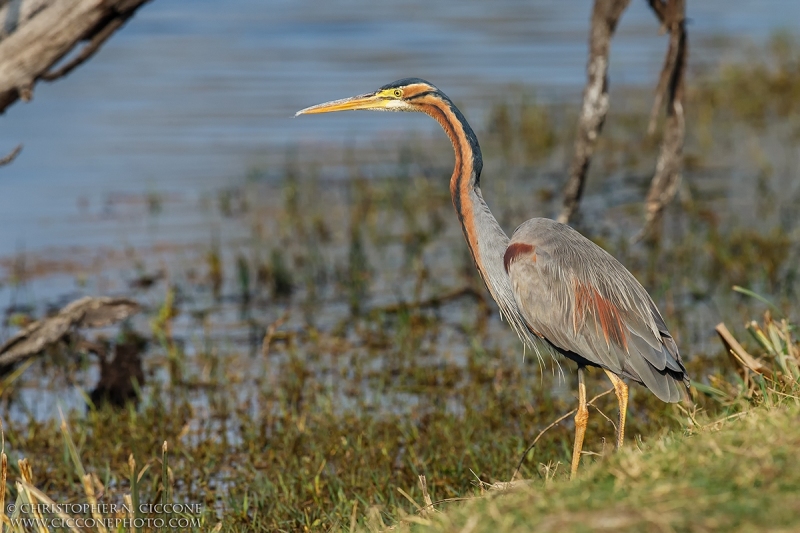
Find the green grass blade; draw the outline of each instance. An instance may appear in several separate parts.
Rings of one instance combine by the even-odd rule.
[[[59,405],[59,412],[61,419],[61,425],[60,427],[68,453],[72,461],[79,478],[82,480],[86,474],[78,451],[70,432],[63,412]]]
[[[784,317],[783,312],[774,304],[764,297],[755,292],[737,285],[735,285],[731,288],[736,292],[754,298],[763,303],[776,312],[777,316]]]
[[[136,525],[139,521],[140,516],[139,503],[139,490],[138,477],[136,467],[136,462],[132,453],[129,457],[130,476],[131,494],[131,499],[133,510],[133,517],[134,529],[137,533],[141,533],[141,527]]]

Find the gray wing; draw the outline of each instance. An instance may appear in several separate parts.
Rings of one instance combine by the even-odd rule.
[[[514,233],[505,254],[504,261],[518,308],[531,330],[569,357],[599,366],[642,383],[664,402],[675,402],[681,399],[679,382],[688,380],[678,349],[653,301],[638,281],[612,256],[570,227],[548,219],[532,219],[520,225]]]

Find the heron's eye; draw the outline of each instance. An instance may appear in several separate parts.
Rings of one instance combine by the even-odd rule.
[[[402,95],[402,91],[399,89],[395,89],[393,93],[396,98],[400,98]]]

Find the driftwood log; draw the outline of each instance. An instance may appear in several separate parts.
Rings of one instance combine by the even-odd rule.
[[[19,99],[29,101],[32,97],[35,84],[40,80],[53,81],[66,75],[93,55],[111,35],[125,23],[147,0],[0,0],[0,113]],[[0,165],[9,163],[20,151],[19,145],[8,156],[0,159]],[[61,66],[57,64],[83,42],[87,43]]]
[[[55,315],[32,323],[16,334],[0,347],[0,374],[6,372],[14,365],[41,352],[47,347],[60,341],[68,336],[70,332],[76,329],[104,327],[121,321],[138,312],[141,308],[137,302],[124,298],[94,297],[85,297],[72,302],[64,307]]]

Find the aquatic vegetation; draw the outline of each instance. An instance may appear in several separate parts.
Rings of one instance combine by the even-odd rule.
[[[800,134],[796,117],[800,107],[800,48],[796,36],[782,31],[772,36],[765,55],[764,50],[751,50],[746,60],[724,65],[713,76],[705,76],[690,92],[690,102],[700,107],[700,116],[706,116],[710,112],[725,117],[728,122],[741,122],[762,131],[777,120],[789,118],[796,135]]]

